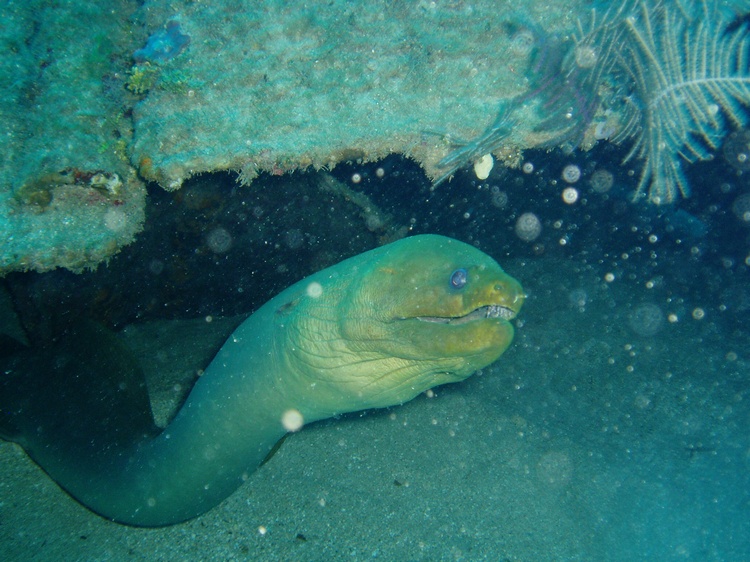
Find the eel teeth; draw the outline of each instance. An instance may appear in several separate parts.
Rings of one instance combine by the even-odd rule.
[[[486,318],[502,318],[508,320],[512,319],[515,315],[514,311],[508,308],[502,306],[496,305],[490,305],[486,307]]]
[[[516,315],[514,311],[506,307],[498,305],[489,305],[478,308],[462,317],[417,317],[418,320],[437,323],[452,324],[461,324],[478,319],[491,318],[501,318],[506,320],[510,320]]]

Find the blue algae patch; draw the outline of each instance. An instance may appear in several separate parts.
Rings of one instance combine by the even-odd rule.
[[[134,52],[133,56],[134,60],[138,63],[148,62],[157,64],[163,62],[173,59],[185,50],[191,41],[188,35],[181,33],[179,21],[171,20],[166,25],[165,29],[151,35],[148,39],[145,47]]]

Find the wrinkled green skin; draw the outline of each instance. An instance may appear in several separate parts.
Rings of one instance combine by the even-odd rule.
[[[286,431],[281,421],[284,411],[298,410],[307,423],[347,412],[402,404],[435,385],[459,381],[496,360],[510,345],[514,332],[512,325],[502,318],[479,319],[457,325],[422,321],[416,317],[459,317],[487,304],[503,305],[517,312],[523,301],[522,288],[488,256],[466,244],[440,236],[426,235],[405,239],[352,258],[313,275],[282,292],[245,320],[226,342],[200,378],[176,417],[161,434],[129,451],[114,451],[106,461],[95,466],[58,466],[48,458],[45,468],[74,498],[106,518],[135,526],[163,526],[190,519],[211,509],[235,491],[260,464]],[[458,267],[468,270],[468,283],[461,289],[452,288],[449,277]]]

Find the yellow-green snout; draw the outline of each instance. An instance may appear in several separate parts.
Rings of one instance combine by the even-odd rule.
[[[492,258],[472,246],[440,236],[429,235],[410,238],[381,249],[369,265],[368,270],[352,288],[346,300],[359,310],[359,317],[348,315],[341,318],[342,334],[352,354],[369,360],[349,366],[350,385],[367,408],[401,403],[436,385],[461,380],[492,363],[507,349],[513,339],[514,329],[510,321],[519,311],[525,299],[521,284],[504,272]]]

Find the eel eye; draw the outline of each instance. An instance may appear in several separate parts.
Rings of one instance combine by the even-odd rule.
[[[467,273],[466,269],[461,268],[456,270],[451,274],[450,279],[450,284],[452,288],[457,289],[464,287],[467,281]]]

